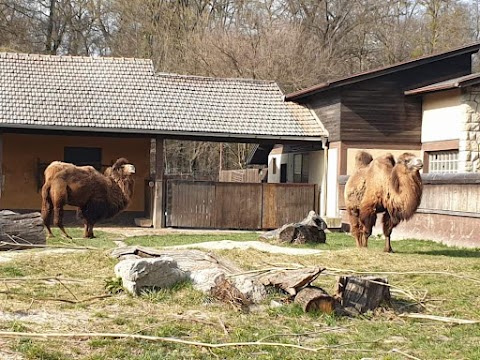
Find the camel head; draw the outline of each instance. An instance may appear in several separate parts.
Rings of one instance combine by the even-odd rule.
[[[111,169],[112,173],[117,173],[119,177],[128,176],[135,174],[135,166],[128,161],[128,160],[124,158],[120,158],[116,160],[116,162],[112,165]]]
[[[397,160],[397,164],[405,166],[406,170],[412,172],[419,171],[423,166],[423,162],[422,160],[411,153],[402,153]]]

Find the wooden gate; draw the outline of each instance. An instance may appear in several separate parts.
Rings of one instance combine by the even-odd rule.
[[[272,184],[252,183],[196,182],[185,180],[168,180],[166,192],[166,226],[171,227],[195,228],[236,229],[271,229],[279,227],[286,223],[299,221],[305,217],[310,210],[315,210],[316,184]]]

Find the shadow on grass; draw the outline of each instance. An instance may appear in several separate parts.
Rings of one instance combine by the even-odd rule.
[[[390,308],[396,312],[397,313],[420,313],[424,311],[424,308],[417,302],[410,300],[404,299],[400,299],[392,298],[390,302]]]
[[[445,256],[453,257],[474,258],[480,258],[480,249],[442,249],[440,250],[429,250],[425,251],[407,252],[404,253],[413,253],[421,255]]]
[[[412,248],[406,249],[395,249],[395,252],[401,254],[413,254],[422,255],[439,256],[443,256],[463,258],[480,258],[480,248],[454,248],[456,247],[449,248],[445,247],[445,248],[436,248],[427,249],[429,248],[419,249],[410,249]]]

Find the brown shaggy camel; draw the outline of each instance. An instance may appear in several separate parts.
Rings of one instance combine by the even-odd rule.
[[[78,167],[69,163],[53,162],[45,171],[45,183],[42,188],[42,217],[48,232],[49,236],[53,236],[50,227],[52,223],[52,216],[54,225],[58,226],[64,235],[71,238],[66,232],[63,225],[63,207],[68,204],[78,207],[77,213],[84,222],[84,238],[94,238],[93,229],[94,224],[100,220],[109,218],[124,210],[128,206],[133,192],[135,167],[124,158],[120,158],[108,169],[108,175],[101,174],[92,167],[86,166]]]
[[[411,219],[421,201],[423,187],[419,171],[423,166],[422,160],[410,153],[403,153],[396,162],[390,153],[373,160],[371,155],[363,151],[359,151],[356,156],[356,167],[355,171],[348,180],[345,187],[345,203],[350,222],[351,232],[355,239],[358,247],[367,247],[369,237],[375,224],[378,213],[383,213],[383,231],[385,238],[384,252],[393,252],[390,239],[392,231],[401,221]]]
[[[48,165],[44,172],[44,183],[45,183],[55,176],[57,173],[67,168],[77,168],[78,170],[94,172],[97,171],[93,166],[85,165],[87,166],[77,166],[71,163],[64,162],[60,161],[54,161]]]

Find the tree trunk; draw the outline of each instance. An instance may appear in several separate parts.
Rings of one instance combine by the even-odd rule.
[[[341,299],[341,303],[343,310],[346,314],[353,315],[361,314],[367,311],[375,309],[383,302],[389,302],[391,298],[387,279],[376,277],[367,277],[339,276],[337,283],[336,295]]]
[[[335,312],[335,299],[322,289],[317,287],[306,287],[298,292],[295,298],[294,302],[300,304],[305,312],[319,311],[320,312],[329,314]]]
[[[30,247],[27,245],[42,245],[46,244],[46,239],[43,222],[41,214],[37,212],[24,214],[19,214],[8,210],[0,211],[0,243],[0,250],[22,249]],[[22,246],[9,245],[17,243]]]

